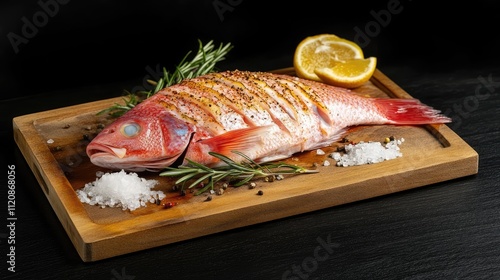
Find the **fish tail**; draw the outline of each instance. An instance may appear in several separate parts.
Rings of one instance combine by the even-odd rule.
[[[375,99],[374,102],[384,116],[388,119],[388,123],[404,125],[418,125],[422,124],[445,123],[451,122],[451,118],[442,115],[440,111],[422,103],[416,99]]]

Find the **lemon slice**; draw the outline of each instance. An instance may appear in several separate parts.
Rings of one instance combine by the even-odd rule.
[[[365,59],[353,59],[342,62],[338,62],[332,67],[316,68],[314,72],[323,82],[331,85],[349,88],[359,87],[370,79],[376,69],[377,61],[376,57],[370,57]]]
[[[364,57],[362,49],[355,43],[332,34],[320,34],[313,36],[307,37],[300,42],[295,51],[294,56],[294,66],[297,76],[308,79],[319,81],[322,81],[315,72],[315,69],[322,68],[332,68],[338,63],[353,59],[363,59]]]

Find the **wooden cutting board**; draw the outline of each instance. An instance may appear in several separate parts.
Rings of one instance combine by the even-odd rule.
[[[271,182],[255,181],[256,187],[230,187],[221,195],[213,194],[211,201],[206,201],[207,195],[193,196],[190,192],[185,197],[173,190],[172,179],[161,177],[156,173],[140,172],[139,177],[159,180],[160,184],[154,189],[164,191],[175,206],[168,208],[153,203],[134,211],[124,211],[119,208],[102,208],[81,203],[75,191],[96,180],[96,171],[110,172],[91,164],[85,153],[85,147],[100,127],[112,121],[95,113],[107,108],[116,102],[123,103],[120,97],[16,117],[13,122],[15,140],[54,210],[83,261],[89,262],[254,224],[401,191],[478,173],[478,154],[446,125],[429,126],[361,126],[350,130],[346,137],[351,141],[383,141],[387,136],[406,139],[401,146],[402,157],[376,164],[347,167],[338,167],[328,155],[343,143],[336,143],[324,148],[326,155],[318,155],[315,150],[298,154],[287,161],[306,167],[318,169],[318,173],[287,177],[283,180]],[[354,91],[358,94],[376,97],[409,98],[412,97],[377,69],[370,81]],[[293,69],[289,68],[277,72],[293,74]],[[329,167],[321,164],[327,159],[332,163]],[[260,189],[264,195],[256,195]]]

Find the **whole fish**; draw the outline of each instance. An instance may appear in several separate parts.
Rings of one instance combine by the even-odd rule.
[[[88,145],[86,150],[92,164],[111,169],[122,169],[132,171],[158,171],[175,163],[181,163],[187,159],[210,166],[221,164],[217,158],[209,155],[210,151],[223,154],[238,161],[237,151],[258,162],[272,161],[287,158],[298,152],[310,150],[326,146],[342,137],[348,127],[357,125],[380,124],[413,125],[450,122],[449,118],[439,114],[440,112],[414,99],[389,99],[361,97],[346,89],[287,75],[236,70],[209,74],[183,81],[160,91],[124,114],[102,130]]]

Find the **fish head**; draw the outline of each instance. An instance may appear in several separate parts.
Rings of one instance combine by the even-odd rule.
[[[87,146],[86,151],[92,163],[98,166],[111,169],[123,169],[129,171],[158,171],[174,163],[187,148],[189,144],[193,130],[192,126],[166,112],[159,110],[141,110],[137,107],[125,114],[103,129]]]

